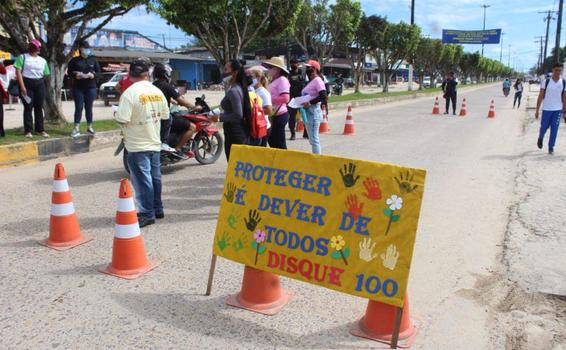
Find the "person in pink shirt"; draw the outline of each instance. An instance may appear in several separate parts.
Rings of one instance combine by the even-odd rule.
[[[310,59],[306,64],[306,72],[309,82],[302,91],[302,96],[309,95],[311,100],[302,106],[306,109],[308,120],[306,126],[307,132],[309,136],[309,141],[312,147],[312,152],[315,154],[321,154],[321,147],[319,135],[319,127],[323,117],[321,106],[321,104],[326,102],[327,98],[327,93],[324,81],[323,81],[319,62]]]
[[[285,133],[285,129],[289,119],[289,115],[287,105],[290,99],[290,84],[287,77],[289,73],[283,59],[279,57],[274,57],[262,64],[269,69],[269,74],[272,80],[269,86],[269,92],[272,98],[272,107],[274,111],[271,132],[268,141],[271,148],[287,149]]]

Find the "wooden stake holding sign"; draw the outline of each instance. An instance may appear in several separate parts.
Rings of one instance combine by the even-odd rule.
[[[410,347],[416,330],[410,322],[407,296],[407,285],[426,174],[424,170],[379,163],[258,147],[233,146],[231,160],[228,166],[223,197],[218,218],[206,295],[210,296],[217,255],[244,264],[245,268],[241,292],[229,298],[227,304],[270,315],[276,314],[290,299],[293,294],[281,288],[279,279],[281,275],[369,299],[366,313],[353,329],[352,334],[402,347]]]

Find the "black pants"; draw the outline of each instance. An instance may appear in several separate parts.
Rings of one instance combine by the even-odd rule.
[[[269,146],[272,148],[287,149],[285,134],[285,128],[289,120],[289,113],[288,112],[274,117],[272,123],[271,133],[269,137]]]
[[[288,121],[290,131],[293,133],[295,132],[297,122],[296,115],[298,111],[297,109],[291,108],[288,107],[289,119],[289,123]]]
[[[456,112],[457,94],[455,91],[453,94],[447,94],[446,97],[446,107],[445,112],[448,113],[449,111],[450,101],[452,101],[452,106],[453,114],[457,113]]]
[[[514,96],[513,109],[515,106],[516,102],[518,102],[517,108],[519,108],[521,103],[522,93],[523,92],[516,92]]]
[[[4,126],[3,121],[4,123],[4,116],[3,105],[4,97],[2,93],[2,91],[0,91],[0,137],[6,136],[5,135]],[[12,96],[8,97],[11,98],[11,97]]]
[[[43,104],[45,96],[45,85],[43,79],[34,79],[24,78],[24,84],[27,91],[27,96],[32,99],[28,105],[23,98],[21,99],[24,106],[24,133],[30,133],[34,130],[38,133],[44,132],[44,127]],[[34,118],[32,118],[32,111],[33,109]],[[34,127],[34,120],[35,118],[35,128]]]
[[[233,125],[230,123],[224,123],[223,127],[224,129],[225,143],[224,145],[225,149],[226,159],[229,160],[231,148],[231,146],[237,144],[241,144],[245,145],[248,144],[248,136],[245,132],[243,126],[237,125]]]

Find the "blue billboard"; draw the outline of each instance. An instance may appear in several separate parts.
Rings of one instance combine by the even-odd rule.
[[[446,29],[442,31],[442,42],[446,44],[499,44],[501,35],[501,29],[492,29],[471,31],[459,30],[454,30]]]

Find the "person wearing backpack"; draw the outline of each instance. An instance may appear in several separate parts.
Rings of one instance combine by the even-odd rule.
[[[561,116],[565,115],[565,110],[566,104],[565,95],[566,83],[562,77],[563,67],[563,63],[557,63],[553,65],[551,77],[541,83],[540,90],[537,101],[535,114],[535,118],[539,119],[539,111],[542,104],[542,116],[541,123],[537,145],[539,149],[543,149],[543,142],[546,132],[550,127],[550,136],[548,146],[548,150],[549,154],[553,155]]]
[[[254,106],[254,99],[251,97],[252,109],[252,120],[255,113],[259,117],[260,112],[253,112],[260,107],[262,109],[265,122],[266,136],[256,140],[252,139],[250,140],[250,144],[266,147],[271,127],[269,120],[269,117],[273,112],[271,96],[267,88],[267,79],[264,73],[259,69],[253,69],[249,72],[252,80],[251,85],[254,89],[254,93],[258,98],[258,106]],[[260,100],[262,104],[259,104]]]
[[[317,154],[321,154],[321,148],[319,134],[319,130],[320,124],[323,118],[321,104],[325,102],[327,98],[327,91],[320,72],[320,63],[314,60],[309,60],[306,65],[306,72],[309,82],[302,91],[302,94],[310,96],[310,101],[303,105],[307,114],[307,120],[306,127],[309,137],[309,141],[312,147],[312,153]]]

